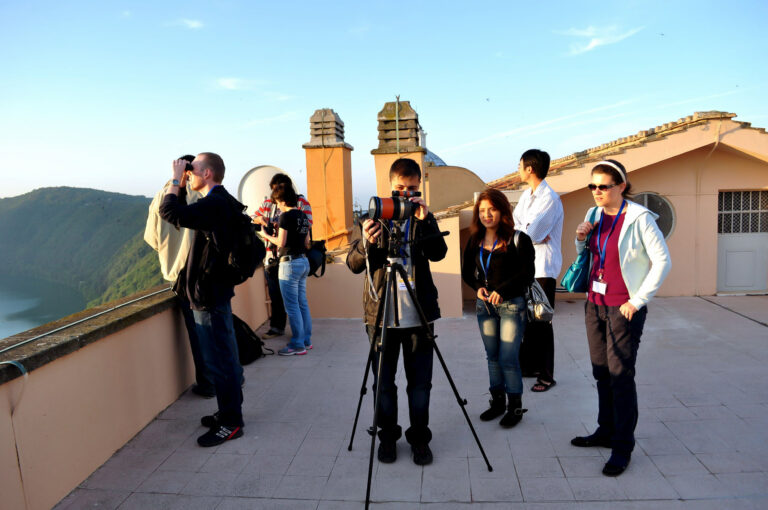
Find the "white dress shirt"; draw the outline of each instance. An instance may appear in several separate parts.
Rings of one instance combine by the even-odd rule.
[[[543,180],[533,193],[529,188],[522,193],[519,203],[514,207],[513,214],[515,228],[527,234],[531,239],[534,245],[535,255],[535,278],[557,278],[561,272],[562,260],[561,241],[564,215],[561,201],[559,195]]]

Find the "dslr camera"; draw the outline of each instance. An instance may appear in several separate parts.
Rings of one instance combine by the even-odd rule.
[[[422,192],[404,190],[402,191],[394,190],[391,197],[384,198],[372,196],[369,202],[369,218],[376,220],[380,219],[398,221],[404,221],[413,216],[420,206],[408,200],[412,197],[420,197]]]

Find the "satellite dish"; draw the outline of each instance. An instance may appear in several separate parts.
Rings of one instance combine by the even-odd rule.
[[[247,213],[252,216],[258,209],[266,198],[269,198],[271,192],[269,184],[272,178],[275,174],[282,173],[292,177],[288,173],[277,167],[269,165],[261,165],[253,168],[244,175],[239,184],[238,191],[238,200],[242,203],[247,206]]]

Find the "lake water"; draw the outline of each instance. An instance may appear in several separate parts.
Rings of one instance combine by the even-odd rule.
[[[0,339],[38,326],[85,309],[85,302],[79,293],[65,286],[28,278],[23,278],[11,275],[0,275]]]

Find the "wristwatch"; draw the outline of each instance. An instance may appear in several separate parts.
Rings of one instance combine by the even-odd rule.
[[[172,181],[172,185],[175,186],[180,186],[180,181],[177,179],[173,179]]]

